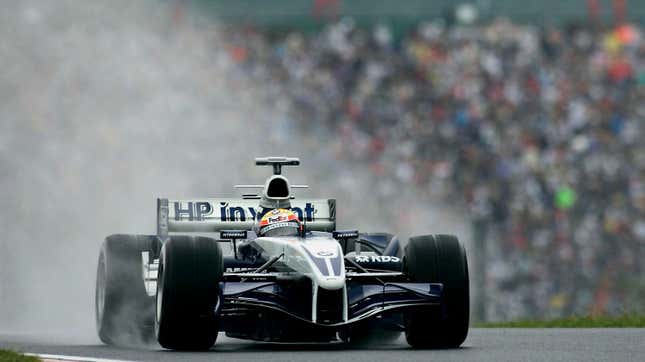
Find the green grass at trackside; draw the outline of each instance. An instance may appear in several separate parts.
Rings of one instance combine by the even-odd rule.
[[[483,328],[628,328],[645,328],[645,315],[624,315],[620,316],[576,316],[547,320],[521,320],[506,322],[490,322],[476,324],[473,326]]]
[[[21,354],[11,351],[4,350],[0,350],[0,362],[38,362],[41,360],[37,358],[29,356],[25,356]]]

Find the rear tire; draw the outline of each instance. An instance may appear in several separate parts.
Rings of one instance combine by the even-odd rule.
[[[176,350],[207,350],[211,348],[217,339],[219,319],[216,313],[220,296],[219,284],[223,274],[223,263],[221,250],[216,240],[210,238],[195,236],[174,236],[164,244],[161,251],[157,289],[155,321],[155,330],[158,342],[165,348]]]
[[[118,234],[108,236],[102,245],[99,257],[97,272],[95,302],[95,313],[98,336],[105,344],[127,346],[150,343],[154,341],[154,298],[147,295],[143,279],[142,270],[141,252],[148,251],[153,255],[154,251],[158,249],[160,243],[156,236],[142,235],[125,235]]]
[[[469,324],[469,282],[467,261],[464,248],[455,236],[449,235],[425,235],[411,238],[405,250],[404,263],[404,271],[412,281],[428,283],[443,283],[443,296],[441,308],[430,308],[416,309],[408,313],[406,319],[406,340],[414,348],[458,348],[467,337]]]

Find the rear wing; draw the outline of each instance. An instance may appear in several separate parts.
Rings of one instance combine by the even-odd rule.
[[[172,200],[161,198],[157,200],[157,234],[162,240],[166,240],[169,232],[215,232],[225,230],[251,230],[254,224],[258,210],[258,201],[253,199],[218,198],[186,200]],[[306,225],[308,231],[325,231],[330,232],[335,230],[336,222],[336,199],[315,199],[313,200],[291,200],[292,209]]]

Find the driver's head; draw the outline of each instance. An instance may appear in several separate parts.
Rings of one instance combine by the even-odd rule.
[[[258,229],[258,236],[299,236],[302,230],[302,225],[299,220],[297,215],[294,212],[287,209],[275,209],[266,213],[259,222]]]

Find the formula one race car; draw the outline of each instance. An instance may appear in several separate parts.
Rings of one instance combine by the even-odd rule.
[[[272,166],[273,174],[264,185],[240,185],[236,188],[262,190],[259,194],[245,194],[240,198],[181,200],[157,199],[157,235],[109,235],[102,246],[98,263],[96,291],[96,322],[100,339],[107,344],[129,344],[138,339],[150,341],[155,339],[165,348],[179,350],[206,350],[212,347],[220,330],[230,337],[273,342],[357,342],[378,328],[404,332],[410,346],[422,348],[455,348],[460,346],[467,336],[469,324],[469,280],[465,250],[454,235],[427,235],[411,237],[403,251],[398,237],[385,233],[360,233],[355,230],[336,231],[336,204],[334,199],[297,200],[291,190],[307,186],[293,185],[281,174],[282,167],[300,165],[297,158],[271,157],[256,159],[256,165]],[[223,241],[232,247],[225,256],[220,245]]]

